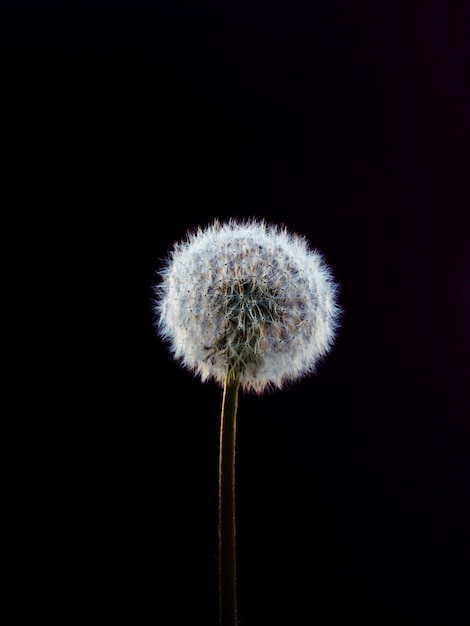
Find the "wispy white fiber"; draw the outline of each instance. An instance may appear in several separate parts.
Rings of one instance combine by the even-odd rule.
[[[190,232],[183,241],[176,243],[160,273],[160,281],[156,288],[155,310],[159,334],[168,343],[175,358],[184,366],[199,375],[203,381],[212,379],[223,385],[228,370],[239,374],[242,389],[259,394],[269,388],[281,388],[284,384],[314,372],[318,362],[331,349],[341,310],[336,300],[337,288],[330,270],[321,254],[309,248],[305,238],[263,221],[251,220],[240,222],[231,220],[222,224],[217,221],[206,228]]]

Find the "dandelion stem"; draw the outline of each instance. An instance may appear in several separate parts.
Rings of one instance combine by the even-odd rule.
[[[234,376],[230,370],[225,379],[220,427],[219,458],[219,606],[220,626],[237,626],[236,569],[236,534],[235,511],[235,459],[236,421],[238,394],[240,382],[239,376]]]

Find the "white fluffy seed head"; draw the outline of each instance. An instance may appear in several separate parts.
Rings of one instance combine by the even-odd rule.
[[[227,373],[238,374],[243,390],[260,393],[270,387],[281,388],[285,383],[314,372],[318,362],[331,348],[341,312],[336,300],[337,286],[321,254],[309,248],[305,239],[282,228],[255,220],[239,222],[231,220],[223,225],[217,221],[208,227],[188,234],[185,240],[177,243],[160,273],[160,281],[156,288],[155,312],[160,336],[169,343],[173,355],[180,363],[200,376],[202,380],[212,379],[223,385]]]

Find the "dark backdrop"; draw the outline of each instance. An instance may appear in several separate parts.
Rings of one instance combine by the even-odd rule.
[[[19,615],[28,610],[64,624],[74,617],[177,624],[217,624],[217,447],[221,391],[214,384],[203,385],[174,363],[153,330],[152,288],[166,251],[188,230],[217,218],[258,216],[300,233],[324,253],[336,277],[345,314],[335,347],[316,375],[274,395],[240,397],[237,450],[238,567],[241,624],[327,624],[339,621],[464,623],[469,617],[469,364],[470,269],[468,244],[469,12],[467,2],[314,0],[163,3],[97,0],[93,2],[2,2],[0,26],[2,101],[2,290],[4,294],[2,333],[5,401],[7,509],[12,528],[5,540],[14,553],[9,579]]]

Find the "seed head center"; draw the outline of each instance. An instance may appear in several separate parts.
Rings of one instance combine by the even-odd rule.
[[[283,307],[276,293],[263,282],[253,277],[243,280],[234,280],[221,285],[215,295],[215,314],[219,322],[220,331],[209,356],[223,355],[229,368],[236,372],[240,373],[249,365],[260,365],[263,360],[262,356],[263,352],[262,346],[265,339],[268,325],[281,319]]]

